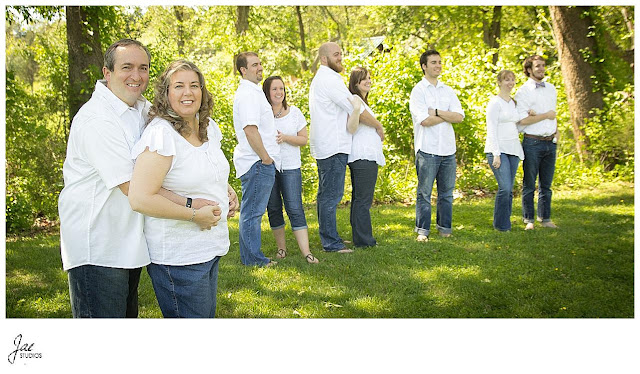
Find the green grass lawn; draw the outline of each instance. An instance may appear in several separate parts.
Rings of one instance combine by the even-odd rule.
[[[453,236],[444,240],[435,233],[427,244],[414,241],[414,206],[380,205],[372,209],[374,232],[379,244],[374,248],[357,250],[352,254],[334,254],[321,252],[314,206],[309,207],[307,213],[312,251],[322,261],[317,265],[308,265],[299,253],[292,234],[288,232],[288,256],[274,268],[244,267],[239,260],[237,218],[230,222],[231,249],[220,262],[217,318],[434,318],[462,317],[575,318],[634,318],[634,189],[630,184],[605,184],[596,188],[557,192],[554,196],[553,218],[560,228],[556,230],[540,228],[525,232],[519,216],[521,207],[519,198],[514,199],[513,231],[502,233],[492,230],[493,198],[471,199],[454,202]],[[42,234],[31,237],[9,238],[6,244],[6,317],[63,318],[71,317],[66,274],[62,269],[59,251],[59,235]],[[140,287],[140,316],[148,319],[161,317],[148,274],[143,271]],[[268,256],[275,256],[276,247],[265,216],[263,223],[263,249]],[[349,209],[343,208],[338,211],[339,232],[346,239],[350,239]]]

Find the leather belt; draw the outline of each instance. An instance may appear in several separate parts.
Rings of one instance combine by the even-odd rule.
[[[552,141],[554,137],[554,135],[546,136],[539,136],[525,133],[524,136],[527,137],[543,141]]]

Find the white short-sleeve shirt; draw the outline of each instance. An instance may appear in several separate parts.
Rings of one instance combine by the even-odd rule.
[[[346,128],[348,114],[352,112],[353,108],[349,100],[352,96],[339,74],[325,65],[321,65],[311,83],[309,90],[310,130],[310,154],[316,159],[325,159],[339,153],[350,154],[352,137]]]
[[[538,115],[552,110],[556,111],[557,98],[557,94],[555,86],[548,82],[544,82],[544,87],[536,87],[536,82],[530,78],[517,90],[515,97],[519,114],[519,120],[526,118],[529,110],[534,110]],[[545,119],[533,124],[527,125],[518,125],[519,131],[528,134],[539,136],[549,136],[554,134],[557,129],[557,120],[555,119]]]
[[[113,94],[106,86],[106,81],[98,81],[91,99],[84,104],[73,119],[67,147],[67,154],[63,167],[64,187],[60,194],[58,207],[60,216],[61,254],[64,270],[84,265],[92,265],[116,268],[137,268],[150,264],[149,256],[143,234],[144,217],[131,209],[128,199],[117,186],[129,181],[132,175],[133,165],[130,155],[131,149],[140,136],[140,130],[144,125],[150,104],[143,98],[130,107]]]
[[[486,153],[490,153],[497,157],[503,153],[511,155],[518,156],[521,160],[524,159],[524,153],[519,140],[518,130],[515,124],[519,119],[515,101],[511,99],[507,102],[499,96],[493,96],[489,102],[486,109],[486,118],[487,134],[484,151]]]
[[[238,143],[234,151],[234,165],[236,169],[236,177],[239,178],[247,172],[255,162],[261,159],[253,149],[247,140],[244,128],[249,125],[253,125],[257,126],[264,147],[269,155],[274,161],[275,166],[279,164],[279,152],[280,148],[276,140],[277,133],[272,108],[260,86],[246,79],[242,79],[235,94],[233,109],[233,117],[234,127]]]
[[[348,163],[349,163],[359,160],[364,160],[375,161],[380,166],[385,166],[385,159],[382,146],[382,141],[374,128],[361,123],[360,122],[352,138],[352,146],[351,151],[348,157]],[[364,108],[375,118],[375,114],[367,104],[359,97]]]
[[[439,81],[434,87],[424,76],[419,83],[412,89],[410,97],[410,110],[414,126],[414,149],[416,153],[420,150],[426,153],[441,156],[448,156],[456,153],[455,133],[452,124],[448,122],[442,122],[436,125],[427,127],[421,125],[422,121],[429,117],[428,110],[433,109],[455,112],[460,114],[464,117],[464,113],[459,100],[452,88]]]
[[[290,109],[288,114],[279,118],[275,118],[275,125],[277,130],[286,135],[291,135],[296,136],[299,131],[306,127],[307,123],[305,118],[300,109],[294,106],[289,106]],[[300,146],[292,145],[285,142],[279,143],[280,149],[280,153],[281,165],[276,166],[278,170],[291,170],[301,168],[301,159]]]
[[[154,151],[163,156],[172,156],[171,166],[163,182],[162,187],[182,196],[207,199],[218,202],[222,210],[221,219],[211,230],[201,230],[196,223],[182,220],[167,219],[145,216],[144,231],[152,263],[178,266],[202,263],[226,254],[229,248],[229,236],[227,222],[227,216],[229,208],[228,189],[229,164],[221,149],[222,134],[215,122],[210,119],[207,131],[209,140],[199,147],[195,147],[176,131],[168,121],[155,117],[147,127],[139,141],[132,150],[131,155],[134,160],[148,147],[150,151]]]

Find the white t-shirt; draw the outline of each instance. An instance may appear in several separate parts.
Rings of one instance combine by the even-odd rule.
[[[364,160],[375,161],[380,166],[385,166],[385,159],[382,146],[382,141],[374,128],[361,123],[359,123],[358,127],[352,138],[352,146],[351,151],[348,157],[348,163],[359,160]],[[359,97],[364,108],[375,118],[375,115],[369,106]]]
[[[496,158],[502,153],[517,156],[522,160],[524,156],[523,150],[519,140],[518,130],[515,123],[520,119],[517,111],[516,104],[513,99],[508,102],[498,96],[494,96],[489,102],[486,109],[486,116],[487,136],[484,151],[486,153],[492,153]]]
[[[277,135],[272,108],[260,86],[246,79],[242,79],[235,94],[233,109],[233,115],[234,127],[238,143],[234,151],[234,165],[236,169],[236,177],[239,178],[247,172],[256,161],[260,161],[260,157],[253,149],[247,140],[244,128],[249,125],[253,125],[257,126],[264,147],[269,155],[274,161],[275,166],[279,164],[279,152],[280,148],[276,141]]]
[[[92,265],[116,268],[137,268],[150,264],[149,256],[143,234],[144,217],[131,209],[128,199],[117,186],[132,179],[133,165],[130,155],[131,149],[140,136],[140,130],[144,124],[150,104],[143,98],[137,101],[134,107],[130,107],[111,92],[106,86],[106,81],[97,81],[91,99],[81,107],[73,120],[68,141],[66,158],[63,167],[64,187],[60,194],[58,207],[60,216],[61,254],[64,270],[84,265]]]
[[[416,153],[421,150],[426,153],[441,156],[449,156],[456,152],[455,134],[452,124],[448,122],[442,122],[436,125],[427,127],[421,125],[422,121],[429,117],[428,108],[459,113],[464,117],[464,113],[459,100],[452,88],[439,81],[436,86],[432,85],[424,76],[419,83],[412,89],[410,97],[410,110],[414,126],[414,149]]]
[[[226,254],[229,248],[229,236],[226,216],[229,209],[228,189],[229,164],[221,149],[222,134],[215,122],[210,119],[207,131],[209,141],[199,147],[195,147],[176,131],[168,121],[156,117],[146,128],[140,140],[132,150],[131,155],[134,160],[148,147],[150,151],[155,151],[164,156],[173,156],[171,166],[163,182],[162,187],[179,195],[194,198],[203,198],[218,202],[222,210],[221,219],[211,230],[201,230],[196,223],[182,220],[167,219],[145,216],[144,231],[152,263],[177,266],[201,263]]]
[[[557,97],[556,89],[550,82],[544,82],[545,86],[537,88],[534,80],[530,78],[517,90],[515,97],[519,114],[519,120],[526,118],[530,109],[532,109],[538,114],[542,114],[552,110],[556,111]],[[557,119],[545,119],[530,125],[518,125],[519,131],[528,134],[539,136],[549,136],[554,134],[557,129]]]
[[[306,120],[299,108],[289,105],[290,110],[288,114],[279,118],[275,118],[275,125],[277,130],[286,135],[291,135],[296,136],[299,131],[306,127]],[[280,154],[281,164],[275,166],[279,170],[291,170],[301,168],[301,161],[300,146],[292,145],[283,141],[280,145]]]
[[[311,83],[309,90],[310,130],[310,154],[316,159],[325,159],[339,153],[350,154],[352,137],[346,128],[348,114],[352,112],[353,108],[349,100],[352,96],[339,74],[325,65],[321,65]]]

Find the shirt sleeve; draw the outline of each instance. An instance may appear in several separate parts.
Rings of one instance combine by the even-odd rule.
[[[349,100],[352,95],[345,86],[343,82],[339,78],[335,78],[330,80],[326,88],[325,86],[325,91],[329,99],[335,104],[344,110],[348,113],[353,113],[353,107]]]
[[[123,183],[130,181],[133,170],[133,162],[130,156],[130,148],[125,132],[115,121],[104,118],[93,118],[91,124],[87,124],[82,130],[81,140],[79,147],[86,156],[87,162],[96,170],[108,189],[114,188]]]
[[[255,95],[247,95],[246,99],[238,100],[237,105],[238,122],[242,129],[249,125],[254,125],[259,127],[260,121],[260,111],[261,107],[259,102],[256,100]]]
[[[461,114],[464,119],[465,115],[460,102],[455,92],[450,87],[450,97],[451,97],[448,111],[450,111]]]
[[[528,97],[527,93],[524,87],[520,87],[516,93],[514,98],[517,103],[516,107],[518,112],[518,119],[519,121],[527,117],[528,117],[528,112],[531,108],[531,104]]]
[[[498,133],[498,127],[500,111],[500,104],[495,100],[491,100],[488,105],[486,109],[486,117],[487,137],[486,139],[487,151],[491,153],[495,156],[499,156],[501,152],[499,148]]]
[[[428,110],[429,109],[423,93],[417,86],[412,89],[410,96],[409,107],[414,125],[417,126],[423,121],[429,117]]]
[[[307,123],[306,119],[301,111],[301,110],[296,107],[292,107],[293,111],[294,109],[296,113],[296,133],[306,127]]]
[[[167,126],[157,124],[156,126],[152,124],[146,128],[138,142],[134,146],[131,151],[131,158],[134,160],[148,148],[150,152],[156,152],[160,155],[168,157],[172,157],[171,170],[175,163],[177,153],[174,134],[171,133],[174,129]]]

